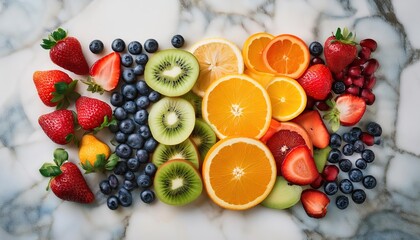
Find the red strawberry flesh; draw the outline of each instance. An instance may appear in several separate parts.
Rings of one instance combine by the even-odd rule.
[[[116,88],[118,84],[120,77],[120,55],[116,52],[112,52],[95,62],[91,67],[90,72],[90,76],[93,77],[93,82],[98,85],[99,85],[101,89],[97,90],[99,93],[102,89],[106,91],[110,91]]]
[[[330,200],[326,194],[320,191],[313,189],[307,189],[303,191],[301,195],[301,199],[302,205],[307,215],[313,218],[320,218],[324,217],[327,213],[327,209],[330,202]]]
[[[306,146],[298,146],[292,149],[286,156],[281,166],[281,173],[284,178],[291,183],[299,185],[305,185],[310,184],[318,178],[319,174],[316,167],[313,157],[312,157],[310,149]]]

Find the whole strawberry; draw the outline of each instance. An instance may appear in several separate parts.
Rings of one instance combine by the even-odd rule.
[[[66,31],[60,28],[57,29],[57,30],[50,34],[48,38],[44,39],[41,45],[42,48],[46,49],[50,49],[50,58],[53,62],[59,66],[76,74],[81,75],[85,75],[89,74],[89,67],[85,58],[83,54],[80,42],[76,38],[72,37],[68,37]]]
[[[299,79],[296,79],[305,91],[307,95],[317,100],[324,100],[328,95],[330,93],[333,80],[332,75],[328,67],[322,64],[316,64],[309,67]]]
[[[349,32],[347,28],[343,28],[343,33],[340,28],[338,28],[335,35],[331,36],[325,41],[324,46],[324,53],[326,64],[329,68],[331,72],[336,74],[341,72],[347,66],[357,57],[357,49],[356,44],[354,41],[355,36],[353,33]]]
[[[95,98],[85,97],[87,96],[82,96],[76,101],[76,105],[77,119],[80,126],[85,130],[92,131],[90,130],[98,131],[104,127],[108,126],[115,123],[112,120],[112,111],[111,107],[107,103]]]
[[[38,118],[38,122],[41,127],[47,136],[54,142],[61,145],[64,145],[70,142],[74,139],[75,130],[74,129],[74,119],[73,112],[69,110],[64,109],[60,110],[56,110],[50,113],[42,115]]]
[[[46,189],[51,188],[52,192],[59,198],[63,200],[76,202],[81,203],[90,203],[94,201],[94,196],[92,192],[86,182],[81,172],[77,166],[73,163],[68,161],[68,154],[63,148],[59,148],[54,151],[54,163],[44,163],[39,170],[41,174],[45,177],[50,177],[51,179]]]
[[[37,90],[39,96],[42,102],[46,105],[52,107],[56,106],[58,110],[59,109],[68,108],[70,101],[75,101],[80,95],[74,91],[77,84],[77,80],[72,80],[67,73],[63,72],[59,70],[49,70],[47,71],[35,71],[33,75],[33,81]]]

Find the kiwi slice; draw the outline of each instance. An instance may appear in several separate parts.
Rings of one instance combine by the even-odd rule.
[[[190,136],[190,138],[194,143],[197,146],[201,161],[202,159],[203,161],[205,157],[210,148],[216,143],[216,136],[214,132],[210,126],[202,119],[197,118],[195,124],[194,128]]]
[[[178,49],[169,49],[160,51],[152,56],[147,63],[145,67],[144,76],[146,83],[154,90],[166,96],[180,96],[191,90],[197,80],[199,73],[199,63],[193,54],[184,50]]]
[[[158,167],[168,161],[176,159],[184,159],[190,162],[198,169],[199,167],[199,153],[196,147],[190,139],[186,139],[185,141],[179,144],[173,145],[167,145],[160,143],[156,148],[152,156],[152,162]]]
[[[190,91],[185,94],[181,96],[183,98],[190,102],[193,106],[195,110],[195,113],[197,118],[201,118],[202,116],[202,98],[196,94],[191,91]]]
[[[148,122],[150,130],[154,138],[160,143],[168,145],[176,145],[186,140],[190,135],[193,130],[195,123],[195,112],[193,107],[187,100],[180,98],[165,97],[153,104],[149,111]]]
[[[298,185],[293,185],[289,183],[282,177],[278,176],[275,183],[273,188],[269,195],[267,196],[261,204],[262,205],[269,208],[280,209],[286,209],[291,207],[298,203],[300,199],[303,188]]]
[[[202,192],[203,186],[202,180],[198,171],[189,161],[181,159],[169,161],[160,166],[157,171],[154,180],[154,186],[156,195],[160,201],[170,205],[180,206],[188,204],[198,198]]]

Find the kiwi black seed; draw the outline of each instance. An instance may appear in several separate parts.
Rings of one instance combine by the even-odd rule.
[[[154,186],[156,194],[159,200],[167,204],[178,206],[186,205],[199,197],[202,192],[203,186],[202,180],[200,175],[196,168],[189,162],[186,160],[180,159],[178,160],[172,160],[165,163],[158,168],[154,180]]]
[[[184,159],[190,162],[198,169],[199,167],[199,153],[196,146],[194,144],[190,139],[186,139],[185,141],[179,144],[173,145],[167,145],[160,143],[156,148],[152,156],[152,162],[158,167],[168,161],[176,159]]]
[[[183,95],[192,89],[199,75],[199,64],[194,55],[184,50],[178,49],[169,49],[160,51],[152,56],[147,63],[145,67],[144,76],[146,83],[154,90],[162,94],[162,95],[174,97]]]
[[[190,135],[193,130],[195,123],[195,112],[193,106],[186,100],[182,98],[165,97],[153,104],[149,111],[148,122],[150,130],[154,138],[160,143],[167,145],[176,145],[186,140]]]
[[[201,160],[204,160],[205,157],[210,148],[216,143],[216,136],[214,132],[210,126],[202,119],[197,118],[195,124],[193,131],[190,136],[190,138],[194,143],[197,146],[198,150]]]
[[[198,95],[191,91],[190,91],[185,94],[181,96],[183,98],[190,102],[193,106],[195,110],[196,116],[197,118],[201,118],[202,116],[202,97],[198,96]]]

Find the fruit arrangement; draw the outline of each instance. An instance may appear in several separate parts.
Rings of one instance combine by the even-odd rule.
[[[355,204],[362,204],[368,196],[366,190],[376,187],[376,178],[363,172],[375,159],[375,153],[368,147],[381,142],[382,127],[377,123],[372,121],[363,127],[360,123],[367,107],[375,102],[373,91],[376,80],[375,73],[380,63],[370,55],[378,48],[374,39],[365,39],[357,43],[353,33],[340,28],[322,44],[316,41],[308,45],[299,37],[288,34],[272,35],[268,33],[257,33],[248,37],[241,50],[234,43],[222,38],[203,39],[184,50],[185,39],[180,35],[174,35],[171,41],[173,48],[160,50],[156,39],[147,39],[143,45],[137,41],[126,42],[118,37],[110,45],[112,51],[99,58],[89,67],[86,62],[77,39],[68,35],[62,28],[55,31],[41,45],[50,51],[51,60],[64,69],[85,77],[80,81],[73,80],[62,70],[36,71],[33,80],[41,100],[46,106],[58,108],[39,117],[39,124],[47,136],[56,144],[78,148],[80,166],[86,173],[103,172],[107,176],[97,185],[101,193],[106,196],[108,208],[112,210],[133,205],[133,195],[138,188],[140,201],[149,204],[157,199],[166,204],[180,206],[191,203],[205,192],[213,202],[223,208],[235,210],[244,210],[260,205],[275,209],[287,209],[300,202],[309,217],[323,218],[332,200],[338,209],[346,209],[350,203],[349,196]],[[68,154],[62,147],[54,152],[54,164],[46,163],[39,169],[43,176],[52,178],[50,185],[54,193],[64,200],[86,203],[94,202],[94,197],[77,166],[68,161]],[[104,53],[105,46],[101,40],[93,40],[88,47],[92,54]],[[75,91],[77,82],[84,84],[91,95],[83,96]],[[109,131],[113,139],[108,143],[102,140],[96,134],[101,131]],[[63,178],[74,178],[76,185],[60,184]],[[109,103],[96,98],[95,94],[109,95]],[[353,161],[350,156],[360,153],[360,158]]]

